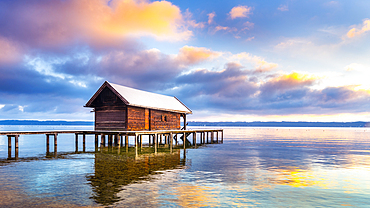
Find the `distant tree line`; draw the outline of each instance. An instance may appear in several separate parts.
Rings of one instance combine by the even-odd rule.
[[[188,125],[191,126],[230,126],[235,127],[233,126],[250,127],[370,127],[370,122],[262,122],[256,121],[254,122],[188,122]]]

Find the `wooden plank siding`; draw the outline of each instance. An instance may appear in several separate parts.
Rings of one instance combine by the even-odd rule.
[[[151,129],[149,130],[161,130],[180,129],[180,113],[168,112],[169,111],[152,110],[151,108],[151,118],[150,116],[151,125],[150,123]]]
[[[135,107],[131,106],[127,106],[127,130],[129,131],[148,130],[150,129],[145,129],[145,109],[143,108]]]

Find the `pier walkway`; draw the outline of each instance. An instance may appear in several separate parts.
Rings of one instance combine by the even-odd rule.
[[[50,137],[53,137],[54,141],[54,157],[57,157],[57,142],[58,134],[75,134],[75,149],[77,153],[79,149],[78,146],[79,136],[82,135],[83,152],[85,152],[85,147],[86,135],[95,135],[95,147],[96,151],[99,147],[110,147],[114,146],[119,148],[124,146],[128,152],[129,141],[129,137],[135,137],[135,144],[134,142],[136,156],[138,152],[138,148],[142,148],[143,144],[143,136],[148,136],[149,146],[154,146],[156,154],[157,152],[157,148],[161,145],[169,148],[172,153],[172,148],[179,146],[179,141],[182,141],[182,147],[185,148],[190,146],[194,146],[212,143],[223,143],[223,129],[197,129],[195,130],[163,130],[141,131],[79,131],[81,130],[73,131],[22,131],[0,132],[0,135],[6,135],[8,138],[8,159],[12,159],[12,138],[14,138],[14,147],[15,153],[14,159],[18,160],[19,150],[18,142],[20,135],[27,135],[44,134],[46,137],[46,154],[48,155],[50,151]]]

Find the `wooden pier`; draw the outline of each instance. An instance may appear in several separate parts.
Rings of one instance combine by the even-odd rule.
[[[99,149],[99,143],[101,148],[106,146],[111,147],[115,146],[119,149],[122,147],[126,147],[126,152],[128,152],[129,142],[129,137],[133,137],[135,141],[134,145],[136,156],[138,153],[138,148],[143,148],[143,136],[148,135],[148,145],[153,147],[156,154],[159,145],[164,146],[169,148],[171,152],[174,147],[179,147],[179,141],[182,141],[181,148],[185,149],[188,147],[206,144],[217,143],[223,143],[223,129],[197,129],[195,130],[167,130],[145,131],[33,131],[27,132],[23,131],[13,132],[0,132],[0,135],[6,135],[8,139],[8,159],[12,159],[12,138],[14,138],[15,150],[15,154],[14,159],[18,160],[19,150],[18,142],[20,135],[27,135],[44,134],[46,137],[46,154],[49,155],[50,151],[50,137],[54,138],[54,157],[57,157],[57,139],[59,134],[75,134],[75,152],[79,152],[79,137],[82,136],[82,151],[85,152],[86,146],[86,135],[95,135],[95,150]]]

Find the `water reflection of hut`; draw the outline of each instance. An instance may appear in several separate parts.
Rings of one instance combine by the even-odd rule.
[[[126,130],[130,131],[145,130],[159,130],[180,129],[180,120],[183,116],[184,126],[184,130],[186,127],[186,115],[192,113],[191,110],[175,97],[167,96],[154,93],[148,92],[110,83],[106,81],[104,83],[86,104],[85,107],[89,107],[94,108],[95,116],[95,130]]]
[[[185,160],[180,157],[180,150],[174,153],[166,153],[155,155],[147,155],[138,160],[134,158],[121,155],[102,153],[95,153],[95,165],[94,163],[95,172],[91,175],[87,176],[87,179],[92,186],[94,194],[92,198],[97,203],[105,205],[110,205],[120,200],[117,194],[123,187],[123,186],[143,180],[148,179],[151,174],[156,174],[156,171],[174,169],[179,167],[185,164]]]

